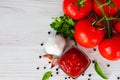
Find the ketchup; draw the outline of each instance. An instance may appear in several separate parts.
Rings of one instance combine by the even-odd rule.
[[[81,51],[75,47],[72,47],[72,48],[65,52],[60,59],[59,63],[58,63],[60,67],[61,67],[64,72],[66,72],[66,75],[67,73],[70,77],[74,78],[77,78],[81,73],[85,71],[90,64],[90,59]]]

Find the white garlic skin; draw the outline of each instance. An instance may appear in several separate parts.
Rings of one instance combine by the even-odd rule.
[[[51,54],[57,56],[61,56],[62,53],[66,44],[66,41],[62,36],[58,35],[53,35],[49,37],[45,45],[45,49],[48,54]]]

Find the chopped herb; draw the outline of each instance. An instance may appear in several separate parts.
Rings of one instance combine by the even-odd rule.
[[[74,41],[73,33],[74,35],[74,28],[76,21],[73,20],[67,16],[63,15],[65,16],[61,16],[59,17],[53,18],[54,20],[55,21],[50,24],[51,28],[53,28],[56,32],[57,34],[61,34],[63,37],[73,39]]]
[[[51,76],[52,72],[51,71],[47,71],[43,76],[42,80],[49,80],[49,79]]]
[[[107,77],[103,72],[97,62],[96,62],[94,66],[95,70],[98,74],[100,76],[105,79],[109,79]]]

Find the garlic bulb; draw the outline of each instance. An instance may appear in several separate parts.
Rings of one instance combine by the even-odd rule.
[[[66,41],[62,36],[58,35],[51,35],[53,36],[49,37],[45,45],[45,49],[47,53],[53,55],[57,56],[61,56],[62,53],[66,44]]]

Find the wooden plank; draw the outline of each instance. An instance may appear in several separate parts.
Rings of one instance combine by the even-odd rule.
[[[56,69],[58,66],[52,69],[50,69],[50,64],[44,59],[43,58],[39,59],[39,56],[44,54],[45,53],[44,48],[45,47],[40,45],[41,43],[45,44],[46,41],[49,35],[48,36],[48,31],[54,32],[50,27],[49,25],[52,21],[51,17],[60,16],[58,15],[63,15],[62,8],[62,1],[64,0],[0,0],[0,80],[41,80],[42,76],[46,71],[51,70],[52,70],[53,74],[53,77],[49,79],[52,80],[65,80],[65,77],[69,78],[68,77],[60,68],[59,73],[59,75],[56,74]],[[117,80],[117,76],[120,76],[119,73],[118,75],[120,68],[119,70],[120,63],[119,61],[115,62],[111,62],[104,59],[100,56],[98,52],[94,52],[93,49],[85,50],[87,49],[82,48],[87,54],[91,59],[98,59],[98,61],[105,71],[107,75],[111,77],[111,80]],[[82,75],[77,79],[74,79],[76,80],[86,80],[89,78],[92,80],[102,80],[95,72],[93,68],[94,64],[91,64],[89,68],[88,68],[83,77]],[[106,67],[107,64],[110,64],[110,68]],[[91,78],[87,75],[92,74]],[[39,66],[39,70],[35,69]],[[71,77],[70,80],[74,80]],[[43,68],[46,67],[46,69]]]

